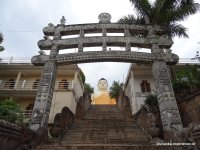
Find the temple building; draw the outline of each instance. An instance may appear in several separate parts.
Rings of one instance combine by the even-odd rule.
[[[98,86],[98,91],[93,94],[92,97],[92,104],[98,105],[99,104],[116,104],[116,100],[112,98],[110,98],[108,90],[108,83],[106,79],[102,78],[98,81],[98,83],[97,88]]]
[[[144,102],[146,98],[149,94],[157,94],[155,88],[154,79],[152,73],[152,65],[150,64],[140,64],[134,63],[130,65],[129,69],[124,86],[124,91],[120,98],[119,97],[118,106],[121,108],[128,102],[130,106],[132,115],[136,114],[144,104]],[[188,126],[191,122],[200,123],[200,90],[198,86],[190,86],[186,88],[182,87],[181,89],[177,90],[174,89],[176,99],[182,120],[184,126]],[[185,64],[187,63],[178,63],[178,64],[171,66],[169,64],[168,69],[170,74],[171,80],[172,81],[177,78],[178,74],[179,71],[185,69],[187,70],[189,66],[191,66],[200,65],[196,63]],[[185,77],[183,80],[187,80]]]
[[[9,60],[2,59],[0,65],[0,90],[1,96],[3,95],[16,101],[20,106],[23,111],[24,115],[28,118],[30,118],[32,113],[33,108],[38,87],[40,82],[40,78],[42,73],[43,66],[35,66],[30,63],[30,60],[19,60],[12,58]],[[57,75],[51,108],[49,118],[49,123],[52,123],[56,114],[61,112],[63,107],[68,107],[73,114],[77,113],[76,112],[76,107],[79,100],[83,95],[84,88],[81,76],[81,69],[76,65],[67,65],[63,66],[59,66],[58,70]],[[4,98],[0,98],[0,100]]]

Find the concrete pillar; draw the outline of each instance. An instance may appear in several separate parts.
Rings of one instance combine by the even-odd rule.
[[[105,28],[102,29],[102,34],[103,40],[102,49],[103,51],[107,51],[107,48],[106,39],[105,39],[107,35],[107,32]]]
[[[76,71],[74,77],[74,82],[76,83],[78,79],[78,77],[79,71]]]
[[[83,45],[81,41],[78,45],[78,52],[83,52]]]
[[[161,59],[159,59],[159,55],[163,53],[163,49],[160,48],[158,40],[159,40],[159,38],[157,34],[156,36],[155,28],[153,27],[149,29],[148,35],[147,37],[153,41],[152,44],[151,51],[154,55],[155,56],[155,60],[152,67],[153,75],[155,83],[155,87],[157,94],[158,101],[161,118],[162,123],[164,131],[166,129],[173,129],[180,130],[183,128],[181,119],[175,96],[171,82],[170,75],[170,71],[167,66],[165,60]]]
[[[55,62],[56,61],[50,61],[50,60],[46,62],[43,69],[43,73],[42,73],[40,82],[39,87],[37,93],[35,102],[32,115],[30,126],[31,129],[36,130],[41,127],[46,127],[48,126],[48,122],[51,105],[51,104],[53,97],[54,88],[56,79],[57,70],[57,66]]]
[[[130,36],[129,29],[127,28],[125,28],[124,32],[124,36]]]
[[[16,79],[14,89],[16,89],[18,85],[19,80],[20,82],[21,75],[21,71],[19,71]]]
[[[131,48],[130,41],[127,41],[126,44],[126,49],[125,47],[126,51],[131,51]]]
[[[51,105],[53,97],[54,90],[57,72],[57,69],[58,67],[55,60],[59,52],[57,45],[53,45],[51,48],[50,56],[48,61],[45,62],[39,86],[37,93],[36,98],[33,109],[30,125],[29,127],[33,130],[37,131],[40,127],[44,127],[46,128],[48,127],[48,123]],[[56,40],[62,39],[61,38],[60,32],[59,30],[55,32],[54,37],[53,39]]]
[[[81,29],[79,34],[80,38],[84,38],[84,31],[85,30]]]
[[[155,82],[155,89],[156,87],[158,101],[160,112],[163,128],[164,129],[171,128],[179,130],[183,129],[182,128],[182,124],[181,119],[178,108],[176,100],[172,86],[170,78],[170,72],[166,64],[166,62],[162,61],[155,61],[153,64],[153,75]]]

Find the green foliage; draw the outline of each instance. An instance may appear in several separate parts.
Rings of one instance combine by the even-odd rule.
[[[3,41],[3,35],[4,34],[0,33],[0,45]],[[3,46],[0,46],[0,52],[4,50],[5,50]]]
[[[129,25],[134,24],[145,24],[145,22],[144,18],[136,17],[133,15],[127,15],[129,16],[124,16],[118,20],[118,23],[122,23],[131,24]]]
[[[83,72],[82,71],[81,69],[80,72],[80,76],[83,83],[84,85],[85,81],[85,76]]]
[[[6,99],[2,101],[0,101],[0,118],[13,123],[22,122],[23,122],[24,117],[23,116],[21,113],[21,110],[19,106],[16,102],[11,99]]]
[[[90,94],[94,93],[94,90],[93,86],[92,88],[90,84],[86,83],[84,85],[84,90],[85,92]]]
[[[121,91],[123,88],[123,83],[121,83],[118,81],[113,81],[112,85],[109,90],[109,94],[111,98],[113,98],[117,100]]]
[[[180,24],[176,23],[182,21],[183,21],[189,16],[198,12],[200,7],[200,5],[199,4],[194,2],[194,0],[156,0],[153,2],[150,0],[130,0],[136,11],[137,15],[137,19],[135,19],[136,17],[131,16],[123,17],[117,22],[122,23],[132,23],[137,24],[137,23],[145,25],[144,24],[144,20],[148,23],[153,25],[157,25],[161,26],[165,31],[166,29],[166,34],[171,37],[177,36],[182,37],[188,37],[187,33],[186,32],[186,28]]]
[[[4,34],[0,33],[0,45],[3,41],[3,35]]]
[[[157,95],[155,95],[151,94],[147,96],[144,102],[146,108],[151,112],[157,112],[159,109]]]
[[[189,85],[187,81],[178,80],[174,80],[172,83],[173,88],[175,92],[181,91],[182,89],[190,87],[189,86]]]
[[[200,66],[196,65],[187,65],[185,69],[180,70],[177,74],[177,79],[172,82],[173,88],[175,92],[180,91],[180,90],[188,88],[190,85],[194,85],[198,87],[200,87]]]
[[[3,46],[0,46],[0,52],[5,50]]]

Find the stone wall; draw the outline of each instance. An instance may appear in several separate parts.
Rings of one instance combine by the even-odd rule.
[[[188,127],[189,124],[193,122],[193,123],[200,124],[200,92],[198,92],[198,93],[190,95],[187,95],[185,98],[177,99],[178,103],[178,105],[182,121],[184,127]]]
[[[20,125],[8,122],[4,120],[0,120],[0,145],[1,143],[0,149],[3,150],[26,150],[34,148],[40,143],[42,142],[46,142],[47,140],[48,133],[46,129],[44,128],[40,128],[36,131],[34,131],[23,125]]]
[[[84,93],[82,97],[80,99],[78,103],[76,108],[76,112],[75,119],[79,120],[83,119],[84,116],[89,107],[90,107],[91,103],[91,95],[88,93]]]

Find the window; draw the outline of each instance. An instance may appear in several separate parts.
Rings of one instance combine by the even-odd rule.
[[[142,80],[141,85],[140,83],[141,88],[141,92],[151,92],[150,83],[149,84],[146,80]]]
[[[14,79],[9,79],[9,81],[6,81],[5,86],[5,88],[13,89],[15,85],[15,83]]]
[[[39,85],[40,79],[35,79],[37,80],[33,83],[33,87],[31,88],[35,89],[38,89]]]
[[[63,81],[59,82],[59,86],[58,89],[68,89],[68,81],[66,79],[62,79],[62,80]]]

